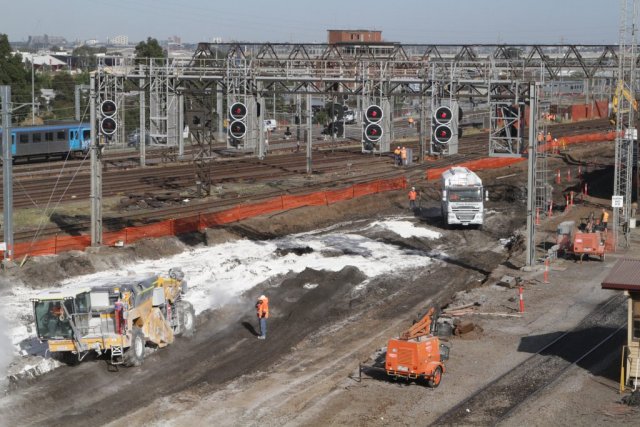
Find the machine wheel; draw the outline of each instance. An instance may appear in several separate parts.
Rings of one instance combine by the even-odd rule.
[[[144,335],[141,329],[137,327],[133,327],[132,333],[131,346],[125,350],[124,355],[124,364],[130,367],[139,366],[143,363],[145,351],[145,342]]]
[[[178,317],[180,324],[180,330],[179,334],[185,337],[190,337],[194,335],[195,329],[195,312],[192,305],[186,301],[180,301],[177,303]]]
[[[434,371],[433,375],[428,381],[428,383],[429,387],[434,388],[438,387],[441,381],[442,375],[442,370],[440,366],[438,366]]]

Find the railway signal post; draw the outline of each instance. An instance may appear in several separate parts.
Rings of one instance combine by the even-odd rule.
[[[11,152],[12,144],[7,142],[11,141],[11,134],[10,130],[11,124],[11,87],[7,85],[0,87],[0,96],[2,99],[2,119],[3,175],[3,212],[4,220],[3,224],[4,234],[4,260],[9,261],[13,258],[13,225],[12,221],[13,215],[13,186],[12,165],[13,161]]]
[[[102,211],[101,207],[102,195],[102,175],[101,152],[98,141],[97,122],[97,107],[98,97],[96,91],[96,79],[93,73],[90,79],[90,111],[91,133],[91,145],[90,147],[91,161],[91,246],[102,246]]]

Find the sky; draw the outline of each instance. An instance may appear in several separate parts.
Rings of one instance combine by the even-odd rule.
[[[5,5],[0,16],[0,33],[8,34],[10,41],[26,41],[29,35],[63,36],[69,41],[95,39],[102,41],[118,35],[126,35],[132,43],[152,37],[162,40],[178,35],[184,42],[210,41],[216,36],[225,41],[266,42],[326,42],[326,29],[360,29],[381,30],[384,40],[405,43],[561,43],[592,44],[618,43],[620,4],[617,0],[379,0],[249,0],[237,1],[201,0],[49,0],[21,0]]]
[[[167,275],[169,267],[181,267],[189,286],[185,299],[192,303],[197,314],[209,309],[218,308],[237,298],[245,291],[261,283],[291,271],[298,273],[308,267],[318,270],[338,271],[348,265],[358,267],[368,278],[358,286],[366,287],[370,279],[386,274],[397,274],[402,271],[424,267],[433,261],[423,252],[407,249],[368,238],[367,234],[385,231],[394,233],[403,238],[415,237],[436,241],[442,236],[439,232],[416,222],[415,217],[392,217],[369,223],[365,222],[336,224],[331,227],[267,241],[253,241],[245,239],[213,246],[196,248],[168,258],[138,262],[115,269],[69,279],[61,286],[74,288],[105,283],[115,277],[126,277],[135,271],[135,276],[157,273]],[[32,323],[30,298],[41,291],[15,286],[0,298],[0,329],[0,385],[8,362],[20,352],[20,344],[24,341],[35,337]],[[314,251],[297,255],[291,252],[285,255],[278,255],[275,249],[299,248],[310,247]],[[56,366],[43,359],[38,369],[43,372]],[[310,289],[320,284],[310,283],[304,285]],[[31,369],[34,365],[28,364],[23,369]],[[441,250],[438,256],[447,257]],[[252,301],[248,310],[253,309]]]

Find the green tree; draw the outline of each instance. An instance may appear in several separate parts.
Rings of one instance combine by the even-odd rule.
[[[108,48],[104,47],[96,48],[84,45],[73,50],[72,55],[73,57],[77,58],[77,65],[79,69],[86,70],[91,70],[96,68],[97,63],[96,54],[101,53],[106,53]]]
[[[30,74],[22,63],[22,59],[21,55],[12,55],[11,50],[7,34],[0,34],[0,85],[7,85],[11,86],[12,93],[11,100],[14,104],[26,103],[31,102],[31,79]],[[26,109],[22,109],[19,114],[14,114],[13,117],[16,121],[22,118],[22,115],[30,114],[30,110]]]
[[[135,50],[135,54],[137,59],[162,58],[166,57],[166,53],[159,44],[156,38],[148,37],[146,42],[142,41],[136,45]]]

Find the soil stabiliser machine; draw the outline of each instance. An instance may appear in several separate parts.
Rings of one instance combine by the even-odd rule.
[[[78,363],[92,350],[99,354],[109,352],[111,365],[139,366],[143,363],[147,343],[156,347],[163,347],[172,343],[177,335],[190,336],[194,333],[195,315],[192,304],[182,299],[187,287],[183,272],[175,267],[169,271],[168,277],[157,275],[142,277],[131,277],[115,278],[98,285],[65,289],[52,289],[43,291],[32,299],[38,338],[48,343],[48,351],[56,358],[68,364]]]
[[[435,308],[431,307],[425,315],[397,338],[393,338],[388,341],[384,363],[384,367],[373,365],[375,366],[360,365],[360,373],[371,371],[384,372],[388,376],[394,379],[419,380],[424,380],[428,386],[435,388],[440,384],[445,368],[444,361],[449,358],[449,348],[440,342],[439,338],[434,335],[434,319]]]

